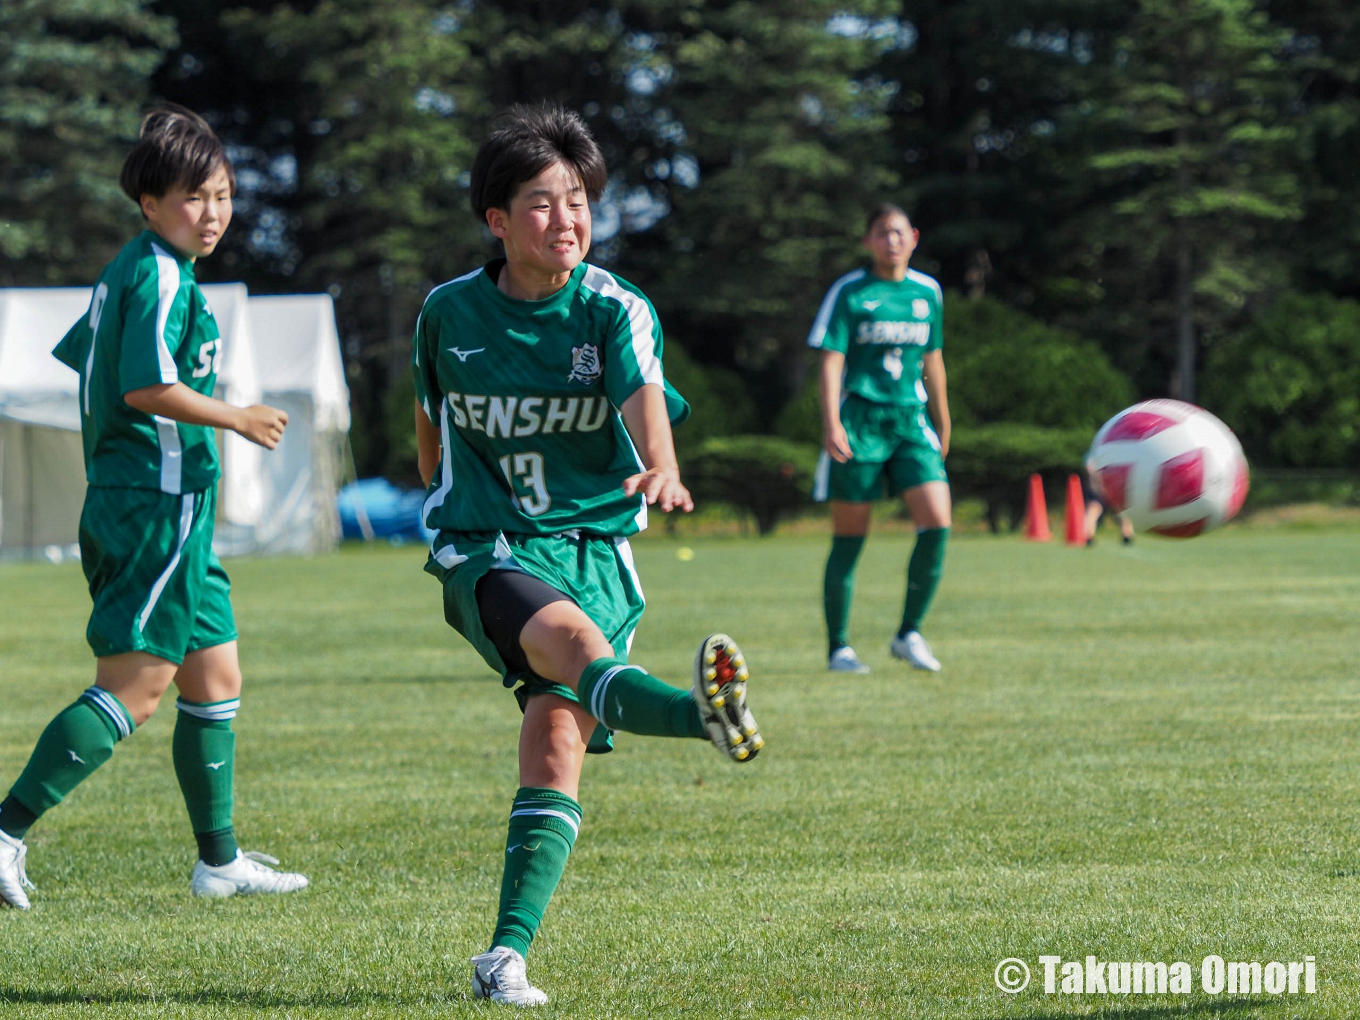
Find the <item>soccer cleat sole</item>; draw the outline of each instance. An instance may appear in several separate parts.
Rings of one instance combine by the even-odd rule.
[[[734,761],[745,762],[755,758],[764,745],[764,740],[745,702],[746,684],[749,679],[749,670],[739,646],[726,634],[712,634],[704,640],[696,654],[694,695],[700,706],[701,713],[710,739]]]

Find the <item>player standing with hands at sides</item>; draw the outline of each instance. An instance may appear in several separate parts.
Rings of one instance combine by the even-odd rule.
[[[817,474],[815,498],[831,501],[833,540],[824,575],[824,606],[829,646],[828,669],[840,672],[869,672],[847,641],[855,566],[869,528],[872,501],[882,495],[885,481],[890,495],[900,494],[915,523],[918,535],[908,566],[905,605],[900,627],[890,644],[891,654],[918,669],[938,671],[941,667],[919,630],[940,581],[951,520],[951,499],[944,462],[950,444],[950,423],[942,349],[942,291],[936,280],[907,266],[920,237],[906,213],[893,204],[880,204],[869,213],[863,243],[871,254],[872,268],[856,270],[838,279],[824,298],[808,338],[809,345],[821,351],[819,389],[824,448]]]
[[[228,428],[263,447],[274,449],[287,423],[286,413],[265,405],[236,408],[212,397],[221,350],[218,327],[194,278],[194,259],[212,253],[230,222],[236,180],[221,143],[201,117],[173,105],[149,113],[122,170],[120,186],[139,205],[147,227],[101,272],[88,313],[61,339],[53,354],[80,374],[79,394],[87,488],[79,530],[82,563],[94,604],[86,635],[96,657],[96,682],[50,722],[0,809],[0,900],[28,909],[25,835],[31,825],[112,756],[115,745],[150,718],[172,681],[179,691],[172,757],[198,847],[190,891],[200,896],[290,892],[308,885],[303,875],[279,872],[238,850],[232,820],[235,737],[230,726],[240,704],[242,682],[228,578],[211,548],[219,467],[213,427]]]
[[[562,875],[581,823],[578,785],[586,751],[609,751],[612,730],[658,736],[708,738],[734,761],[751,761],[764,743],[745,704],[747,669],[738,646],[724,634],[709,635],[698,648],[692,691],[671,687],[625,659],[645,604],[627,537],[646,526],[648,508],[692,510],[674,453],[671,428],[689,409],[663,378],[661,330],[650,302],[631,284],[584,261],[591,242],[590,200],[598,200],[607,178],[602,154],[580,117],[559,106],[513,107],[474,157],[470,196],[476,215],[504,245],[504,256],[432,290],[416,323],[413,363],[420,470],[428,486],[425,523],[436,532],[426,570],[442,581],[445,616],[515,692],[523,715],[519,744],[519,787],[511,807],[498,919],[488,951],[472,959],[474,996],[521,1006],[542,1005],[548,997],[528,982],[524,957]]]

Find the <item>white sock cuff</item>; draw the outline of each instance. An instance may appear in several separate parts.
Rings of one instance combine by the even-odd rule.
[[[240,707],[241,699],[237,698],[211,703],[193,703],[181,698],[177,699],[176,706],[179,711],[196,718],[211,722],[220,721],[229,721],[235,717]]]

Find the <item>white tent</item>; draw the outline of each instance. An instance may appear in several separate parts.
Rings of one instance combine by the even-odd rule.
[[[86,288],[0,289],[0,557],[44,555],[56,559],[73,551],[85,483],[79,435],[78,376],[51,356],[51,348],[88,309],[91,292]],[[271,398],[257,371],[261,358],[270,365],[270,376],[281,378],[280,405],[298,394],[325,393],[329,432],[348,430],[347,392],[339,366],[338,343],[328,297],[249,298],[243,284],[206,285],[203,289],[224,337],[216,397],[244,406]],[[328,484],[334,473],[329,461],[319,469],[306,459],[317,446],[306,412],[290,425],[279,448],[269,453],[230,432],[222,440],[223,477],[219,505],[219,551],[224,554],[263,551],[311,552],[333,547],[339,537],[332,500],[309,488],[319,505],[303,507],[298,499],[288,502],[288,465]],[[253,313],[257,300],[281,311],[278,320],[307,334],[278,340],[272,317]],[[293,351],[293,375],[278,375],[274,351],[284,347]],[[294,378],[304,363],[313,365],[316,379],[304,386]],[[251,333],[257,318],[271,340],[261,344]],[[310,316],[293,311],[281,314],[287,301],[312,309]],[[304,541],[298,514],[312,527]]]
[[[349,393],[344,374],[332,300],[328,294],[251,297],[248,305],[256,369],[265,402],[288,412],[289,419],[282,443],[263,458],[264,503],[270,510],[258,523],[251,538],[254,551],[269,553],[314,553],[335,548],[341,536],[335,496],[342,482],[350,422]]]

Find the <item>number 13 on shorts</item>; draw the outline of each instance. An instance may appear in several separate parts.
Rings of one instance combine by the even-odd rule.
[[[543,456],[536,452],[525,452],[499,457],[499,463],[512,489],[513,495],[528,516],[536,516],[545,512],[552,503],[546,488]],[[530,495],[519,495],[518,490],[529,489]]]

